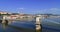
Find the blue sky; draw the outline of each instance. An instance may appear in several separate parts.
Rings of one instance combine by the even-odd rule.
[[[34,14],[41,13],[39,14],[46,13],[59,14],[60,14],[60,0],[0,0],[0,11],[15,12],[15,13],[19,13],[17,12],[21,13]]]

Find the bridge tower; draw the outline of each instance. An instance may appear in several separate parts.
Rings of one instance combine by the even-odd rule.
[[[3,23],[7,23],[5,21],[5,17],[3,15],[2,22]]]
[[[37,17],[36,15],[36,30],[41,30],[41,27],[42,15],[38,15]]]
[[[10,24],[12,23],[13,22],[8,19],[7,18],[6,20],[7,16],[3,16],[2,21],[2,23],[9,24]]]

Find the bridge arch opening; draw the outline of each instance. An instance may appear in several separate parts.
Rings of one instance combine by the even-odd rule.
[[[5,20],[5,24],[8,24],[8,20]]]
[[[2,23],[2,20],[0,20],[0,23]]]

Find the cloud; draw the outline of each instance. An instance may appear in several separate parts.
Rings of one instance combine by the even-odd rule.
[[[48,9],[42,9],[38,10],[28,11],[35,14],[40,14],[38,13],[43,14],[60,14],[60,8],[52,8]],[[22,8],[18,8],[18,12],[24,12],[22,11],[26,9]]]
[[[60,10],[59,8],[52,8],[49,10]]]
[[[51,9],[47,9],[46,12],[53,14],[60,14],[60,8],[49,8]]]
[[[17,8],[16,12],[17,11],[19,13],[23,13],[24,9],[25,8]]]
[[[51,8],[49,9],[45,9],[41,10],[41,9],[33,12],[37,13],[36,12],[38,13],[45,14],[49,13],[47,14],[60,14],[60,8]]]

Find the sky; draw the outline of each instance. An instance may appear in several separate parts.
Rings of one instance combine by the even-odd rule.
[[[46,13],[51,14],[49,13],[54,14],[60,14],[60,0],[0,0],[0,11],[3,11],[15,13],[19,13],[32,14],[44,14]]]

